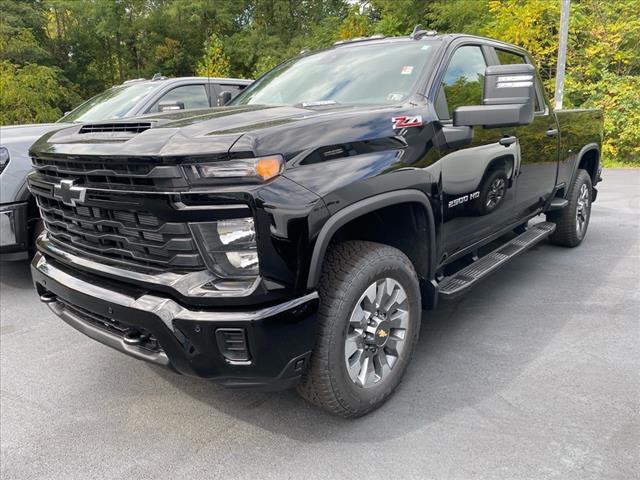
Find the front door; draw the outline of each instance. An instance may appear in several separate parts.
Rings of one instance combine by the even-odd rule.
[[[485,238],[513,221],[515,196],[514,176],[519,167],[520,147],[516,138],[504,139],[500,129],[484,129],[480,124],[472,128],[472,141],[466,145],[440,148],[441,158],[443,201],[443,250],[448,256]],[[436,107],[444,132],[456,130],[451,121],[454,109],[460,105],[482,105],[482,90],[487,62],[486,57],[488,49],[477,45],[463,45],[454,51],[441,82],[436,102]]]

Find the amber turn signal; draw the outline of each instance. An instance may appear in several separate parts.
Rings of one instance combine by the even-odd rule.
[[[278,155],[273,155],[275,156],[263,157],[258,159],[255,165],[255,170],[258,177],[260,177],[264,181],[268,180],[280,174],[282,170],[283,164],[282,157]]]

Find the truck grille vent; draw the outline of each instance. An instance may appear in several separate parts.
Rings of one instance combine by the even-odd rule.
[[[245,362],[249,361],[249,353],[246,339],[245,330],[241,328],[220,328],[216,330],[216,340],[221,353],[228,362]]]
[[[151,128],[153,125],[149,122],[138,122],[134,123],[112,123],[90,124],[83,125],[78,132],[79,134],[98,133],[124,133],[139,134]]]
[[[94,258],[98,261],[108,260],[108,262],[129,267],[133,264],[153,270],[191,271],[205,269],[205,265],[196,247],[188,226],[184,223],[166,222],[147,212],[120,210],[94,206],[69,206],[60,201],[41,195],[34,191],[43,220],[52,240],[68,250],[81,251],[83,255]]]
[[[139,187],[143,189],[168,189],[185,187],[187,183],[178,165],[163,165],[161,160],[156,158],[142,158],[115,157],[111,158],[97,157],[90,158],[79,157],[33,156],[32,161],[34,168],[43,175],[57,179],[74,179],[86,186],[104,188]]]

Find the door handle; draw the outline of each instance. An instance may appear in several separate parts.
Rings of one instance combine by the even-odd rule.
[[[510,146],[511,145],[517,141],[517,138],[514,136],[508,136],[501,138],[499,141],[500,144],[506,147]]]
[[[545,134],[548,138],[549,137],[557,136],[558,134],[558,129],[550,129],[545,132]]]

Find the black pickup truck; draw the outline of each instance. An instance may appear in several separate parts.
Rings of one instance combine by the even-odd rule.
[[[195,112],[164,113],[131,121],[79,125],[44,136],[31,149],[34,170],[28,179],[45,223],[31,271],[40,298],[67,323],[96,340],[128,354],[191,375],[213,379],[229,387],[284,388],[295,385],[307,400],[341,416],[355,417],[376,408],[393,392],[406,370],[419,333],[422,311],[461,293],[523,251],[547,237],[555,244],[574,248],[584,240],[601,170],[602,113],[595,111],[552,111],[528,53],[520,48],[489,39],[465,35],[441,35],[417,28],[411,36],[392,38],[378,36],[342,42],[326,50],[293,58],[269,71],[226,106]]]

